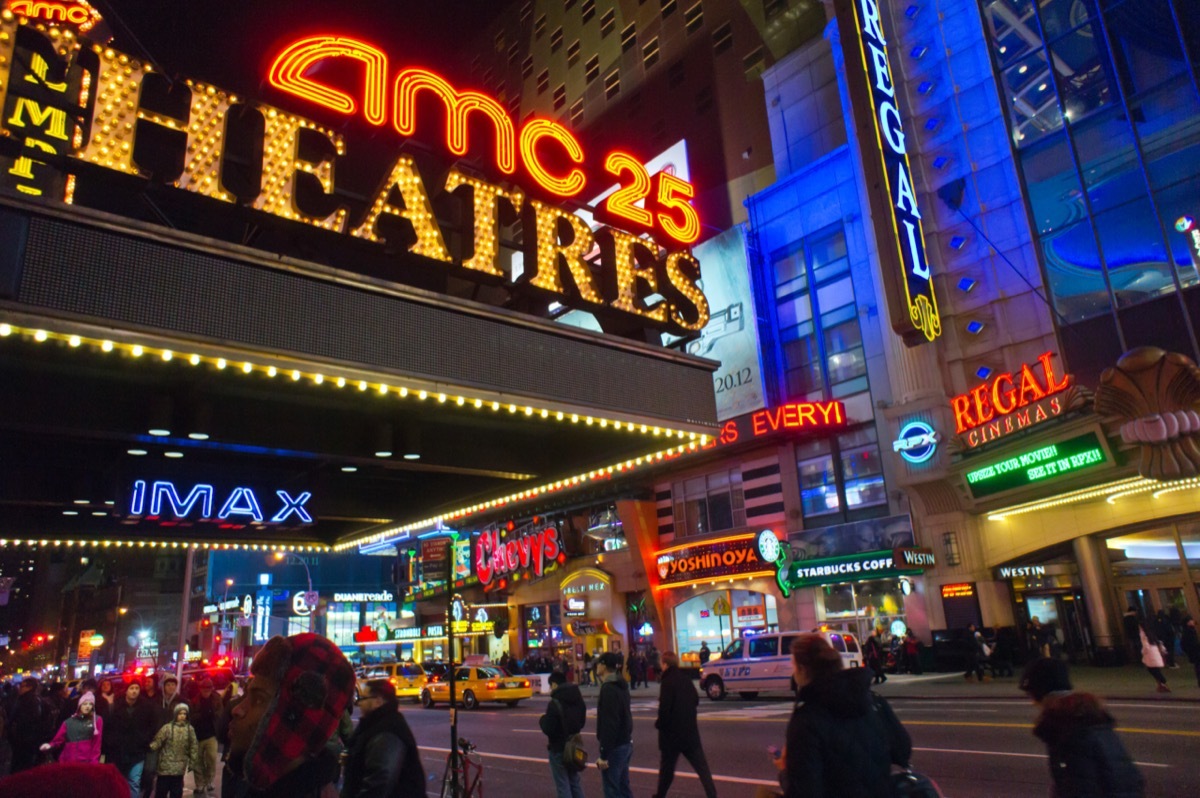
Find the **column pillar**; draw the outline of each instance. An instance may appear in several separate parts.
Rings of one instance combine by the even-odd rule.
[[[1104,541],[1098,537],[1082,536],[1072,541],[1089,618],[1095,653],[1095,663],[1101,665],[1117,665],[1123,663],[1124,655],[1121,627],[1121,616],[1117,609],[1111,586],[1111,568],[1104,549]]]

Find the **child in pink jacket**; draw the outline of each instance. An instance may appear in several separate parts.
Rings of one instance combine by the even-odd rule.
[[[52,741],[41,746],[41,751],[61,751],[57,760],[66,763],[85,763],[98,764],[101,756],[102,720],[95,712],[95,698],[92,692],[86,692],[81,696],[77,712],[62,723]]]

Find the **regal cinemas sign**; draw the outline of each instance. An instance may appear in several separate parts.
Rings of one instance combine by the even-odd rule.
[[[951,401],[957,433],[966,448],[971,449],[1061,415],[1067,407],[1066,393],[1073,383],[1070,375],[1059,375],[1053,363],[1053,353],[1048,352],[1041,355],[1035,364],[1025,364],[1017,371],[1003,373],[965,393],[954,397]]]
[[[701,330],[709,320],[708,302],[699,286],[700,266],[689,250],[702,231],[691,184],[671,173],[648,174],[640,160],[621,150],[593,154],[562,123],[534,116],[518,123],[494,97],[460,88],[428,69],[393,65],[387,52],[362,39],[322,35],[299,38],[276,51],[264,80],[280,98],[397,140],[437,138],[433,156],[399,154],[373,179],[378,188],[367,198],[346,185],[363,179],[345,168],[354,146],[345,135],[292,112],[195,80],[168,82],[147,63],[112,48],[87,42],[70,28],[69,2],[61,14],[44,14],[46,3],[17,4],[35,19],[5,11],[0,24],[0,138],[9,139],[3,153],[5,182],[21,194],[70,200],[77,171],[81,180],[101,169],[152,180],[204,197],[216,207],[235,206],[367,243],[385,256],[420,256],[430,269],[450,269],[457,277],[523,291],[582,310],[683,336]],[[604,224],[594,231],[586,220],[561,206],[599,193],[615,182],[619,187],[594,210]],[[516,278],[501,251],[501,236],[516,238],[509,225],[518,226],[524,254],[523,273]],[[466,155],[489,180],[456,165]]]

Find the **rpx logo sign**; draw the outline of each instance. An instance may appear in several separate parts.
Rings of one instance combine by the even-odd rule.
[[[542,576],[547,563],[554,563],[561,551],[557,528],[549,526],[539,531],[527,533],[508,540],[502,540],[499,530],[484,531],[476,543],[476,573],[481,584],[486,588],[497,578],[520,570],[531,569],[535,576]]]

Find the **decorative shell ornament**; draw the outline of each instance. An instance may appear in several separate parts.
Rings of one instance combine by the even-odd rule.
[[[1095,409],[1099,414],[1122,421],[1120,429],[1123,442],[1140,447],[1139,473],[1145,478],[1167,481],[1200,475],[1200,376],[1200,370],[1190,358],[1154,347],[1139,347],[1121,356],[1114,368],[1107,369],[1102,375],[1095,397]]]

